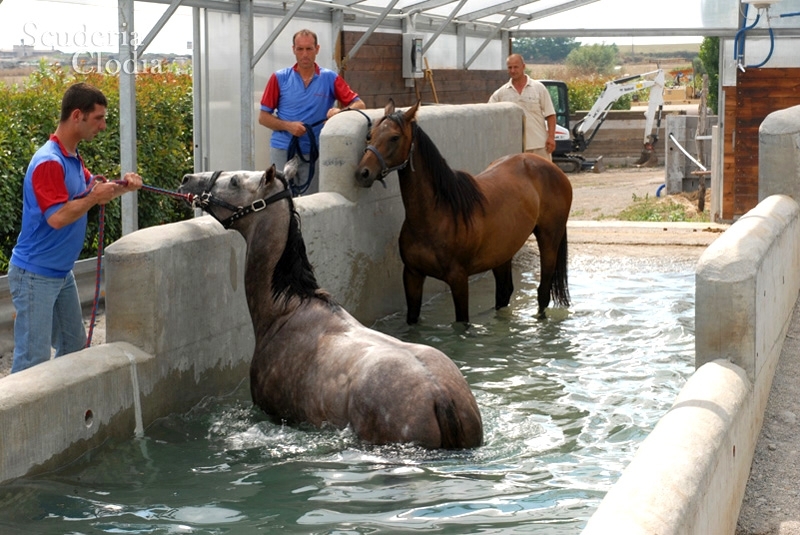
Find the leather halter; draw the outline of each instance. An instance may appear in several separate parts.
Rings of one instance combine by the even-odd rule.
[[[292,195],[291,189],[287,188],[268,197],[255,200],[250,205],[242,207],[233,205],[223,200],[218,199],[211,194],[211,190],[222,171],[215,171],[212,175],[210,182],[203,193],[199,196],[194,198],[192,202],[193,206],[200,208],[209,213],[222,224],[223,227],[227,229],[235,222],[245,216],[262,210],[273,203],[283,199],[291,199]],[[207,209],[211,204],[231,211],[234,213],[226,219],[222,220],[215,214]]]
[[[390,173],[394,171],[399,171],[405,169],[410,164],[412,173],[414,170],[412,156],[415,144],[414,137],[416,130],[416,123],[412,123],[412,139],[407,158],[401,163],[392,167],[388,167],[383,157],[377,148],[373,144],[368,144],[365,149],[365,152],[370,151],[375,155],[381,166],[379,181],[383,179]],[[400,126],[400,121],[392,115],[388,115],[383,118],[386,119],[390,119]]]

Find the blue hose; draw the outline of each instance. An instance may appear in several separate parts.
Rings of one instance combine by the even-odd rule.
[[[659,186],[656,192],[656,197],[659,198],[661,197],[661,193],[664,188],[665,188],[666,184],[663,184]]]

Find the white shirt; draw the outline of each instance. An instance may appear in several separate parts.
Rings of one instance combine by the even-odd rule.
[[[516,90],[510,80],[493,93],[489,100],[490,103],[503,102],[512,102],[520,106],[525,111],[525,150],[540,149],[544,148],[547,138],[547,130],[546,117],[556,113],[548,90],[543,84],[526,76],[527,81],[521,93]]]

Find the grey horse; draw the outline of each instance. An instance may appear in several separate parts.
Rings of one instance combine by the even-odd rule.
[[[285,180],[277,175],[273,166],[265,172],[242,171],[188,174],[179,189],[194,196],[194,202],[224,225],[241,233],[247,244],[245,291],[255,333],[255,348],[250,371],[251,398],[272,419],[292,424],[308,423],[318,426],[350,427],[360,439],[371,444],[412,443],[427,448],[461,449],[481,446],[483,436],[482,421],[477,403],[460,369],[441,351],[424,345],[407,343],[363,326],[317,285],[299,228],[299,218]]]

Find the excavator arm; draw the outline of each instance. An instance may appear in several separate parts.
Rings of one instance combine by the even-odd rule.
[[[648,150],[652,153],[654,145],[658,138],[657,129],[660,125],[661,112],[663,108],[664,96],[665,74],[662,69],[630,76],[607,82],[603,90],[592,108],[582,120],[575,124],[572,130],[573,138],[573,150],[581,152],[585,150],[604,121],[611,107],[619,98],[650,87],[648,110],[645,112],[646,122],[643,139],[644,150]],[[652,125],[657,121],[655,133]]]

